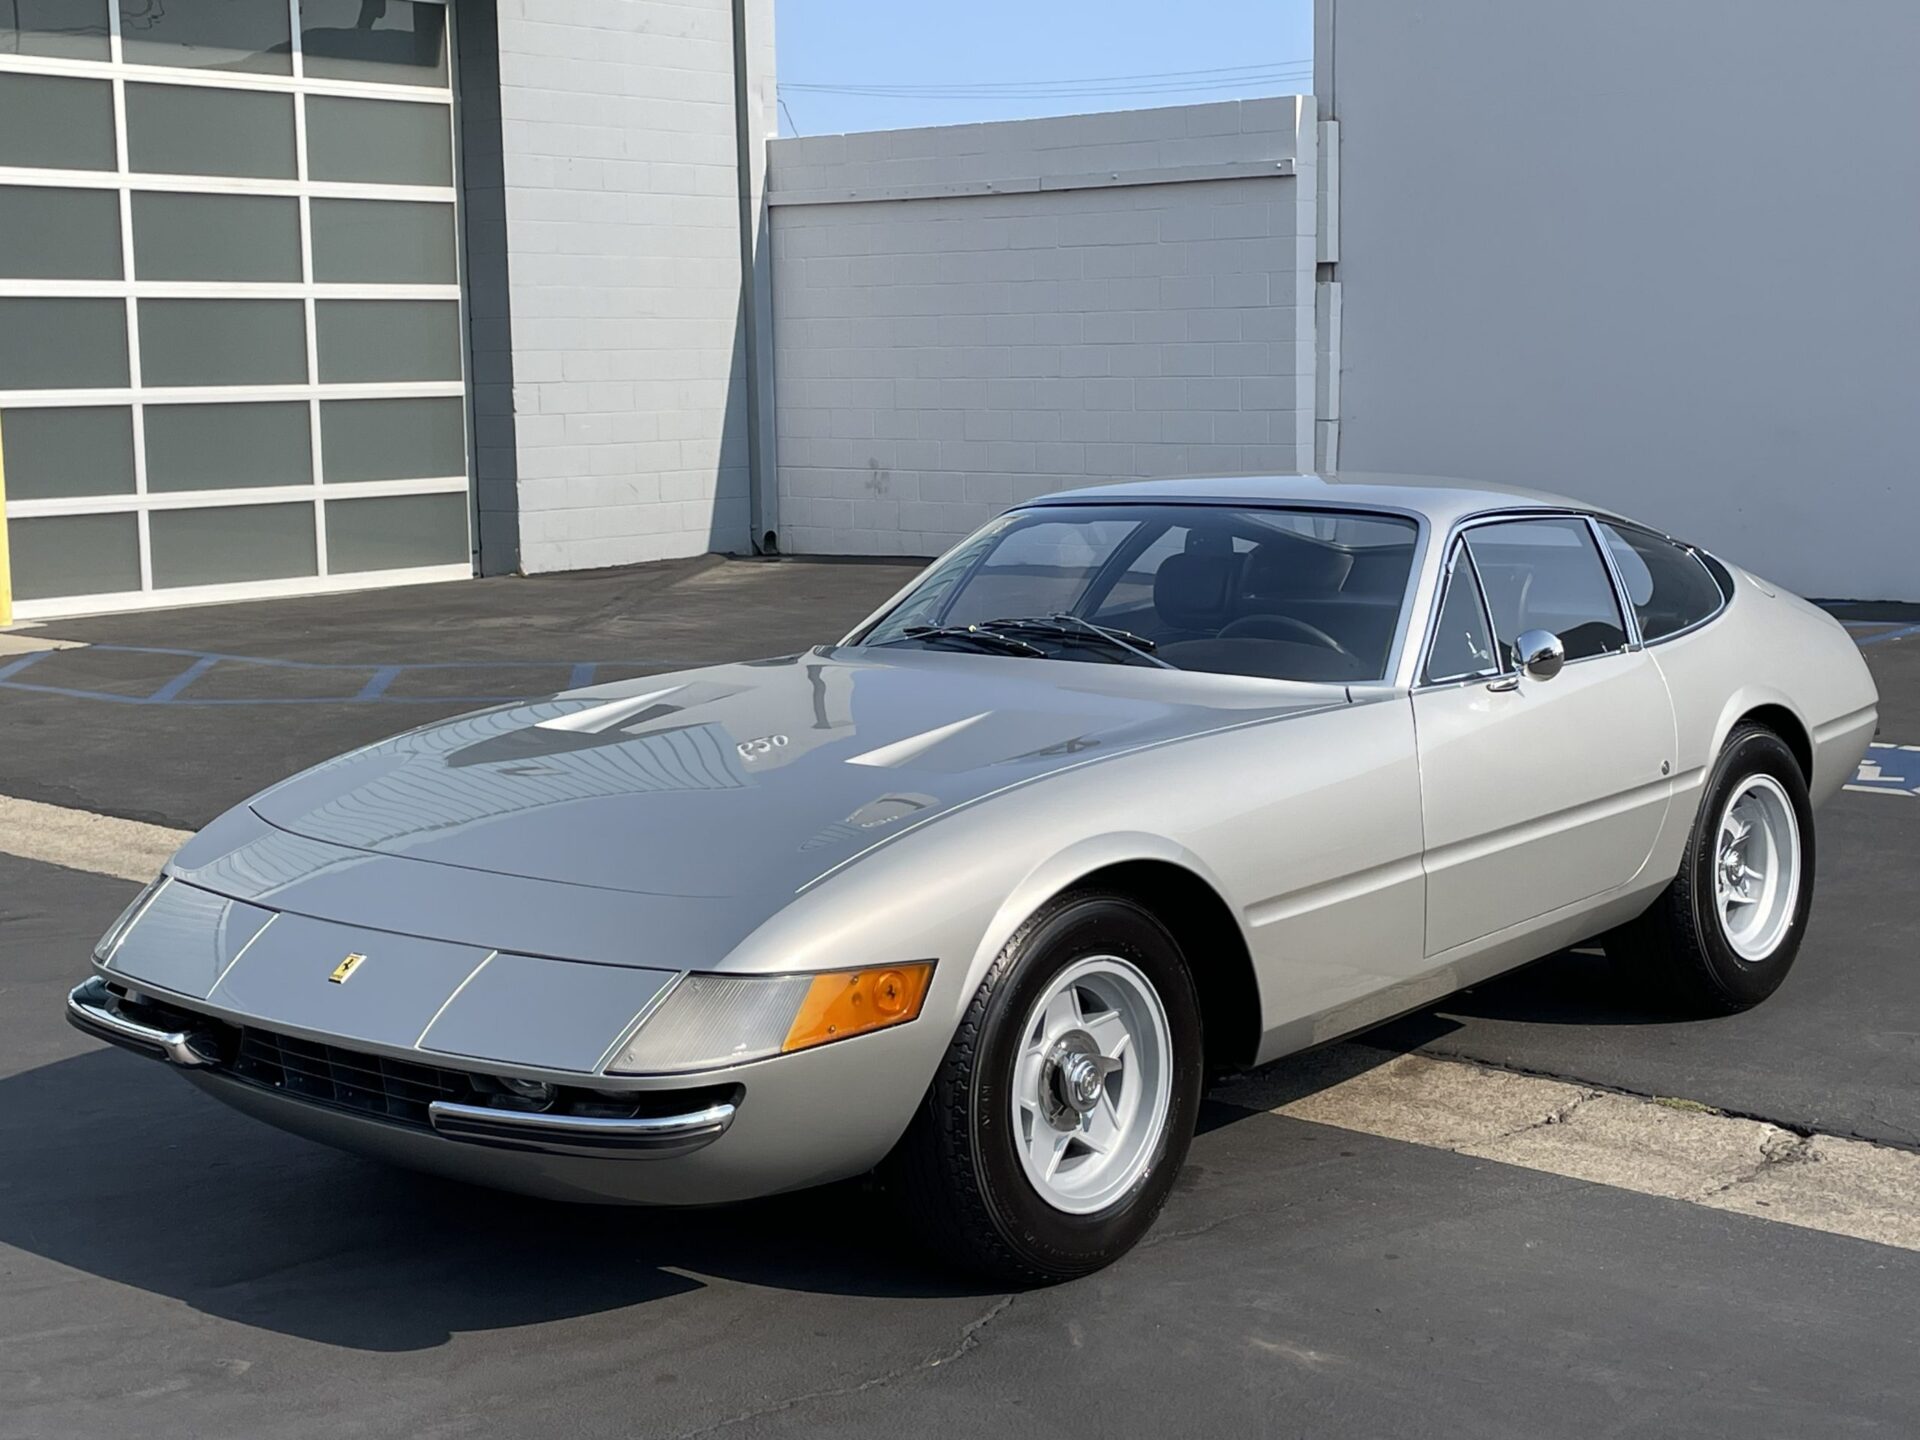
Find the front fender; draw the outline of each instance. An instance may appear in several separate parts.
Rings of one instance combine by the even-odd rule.
[[[1118,831],[1086,837],[1033,864],[1014,886],[986,926],[969,963],[965,992],[970,998],[1015,931],[1053,897],[1068,890],[1095,872],[1120,864],[1143,861],[1163,862],[1192,873],[1217,894],[1225,893],[1219,878],[1197,854],[1170,838],[1142,831]],[[1244,942],[1244,920],[1236,913],[1234,922],[1241,927]]]

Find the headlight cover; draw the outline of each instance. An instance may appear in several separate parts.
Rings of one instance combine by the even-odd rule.
[[[915,1019],[923,1006],[934,968],[933,962],[914,962],[859,970],[794,975],[746,976],[695,973],[684,976],[634,1033],[606,1069],[608,1074],[667,1074],[722,1067],[816,1046]]]
[[[92,954],[95,961],[104,964],[108,962],[120,942],[161,887],[166,883],[167,877],[163,872],[147,885],[120,914],[95,944]]]

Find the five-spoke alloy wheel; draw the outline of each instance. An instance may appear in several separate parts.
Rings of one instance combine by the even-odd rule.
[[[981,983],[919,1112],[886,1169],[938,1251],[1004,1280],[1031,1284],[1069,1278],[1107,1265],[1139,1240],[1165,1202],[1190,1143],[1202,1093],[1203,1041],[1199,1001],[1188,963],[1167,927],[1139,902],[1120,894],[1079,890],[1057,897],[1014,932]]]
[[[1092,956],[1075,962],[1057,976],[1027,1015],[1011,1098],[1015,1141],[1029,1181],[1048,1204],[1071,1214],[1095,1213],[1126,1193],[1152,1161],[1171,1099],[1170,1036],[1165,1011],[1150,981],[1131,963],[1117,956]]]
[[[1800,829],[1792,802],[1781,782],[1763,771],[1745,777],[1721,811],[1714,863],[1715,898],[1724,937],[1735,954],[1748,963],[1763,961],[1774,952],[1793,921],[1800,885]]]
[[[1814,875],[1814,831],[1806,777],[1795,754],[1776,733],[1758,724],[1743,723],[1733,730],[1711,770],[1678,875],[1644,915],[1604,937],[1608,954],[1629,962],[1685,1012],[1712,1014],[1743,1010],[1766,998],[1784,980],[1799,950],[1811,906]]]

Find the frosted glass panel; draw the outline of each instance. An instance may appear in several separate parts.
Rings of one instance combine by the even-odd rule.
[[[103,61],[111,58],[110,33],[106,0],[8,0],[0,6],[0,54]]]
[[[316,199],[312,203],[313,250],[316,281],[329,282],[397,283],[455,283],[457,279],[457,248],[453,205],[427,202]]]
[[[129,63],[287,75],[292,74],[288,6],[269,0],[145,0],[120,0],[123,58]]]
[[[307,381],[303,304],[297,300],[166,300],[139,301],[140,339],[144,382],[150,386],[191,386],[297,384]]]
[[[133,493],[135,489],[131,410],[123,406],[17,408],[7,411],[0,434],[0,449],[4,449],[7,495],[11,500],[32,500]]]
[[[20,519],[8,520],[13,591],[16,601],[136,591],[140,588],[137,519],[132,513]]]
[[[0,278],[123,279],[119,226],[119,199],[114,191],[0,185]]]
[[[20,600],[76,610],[107,594],[178,605],[191,589],[285,580],[296,591],[327,575],[468,566],[471,558],[465,327],[459,289],[464,255],[455,191],[453,39],[446,0],[0,0],[0,397],[0,433],[11,511],[12,590]]]
[[[130,168],[136,172],[290,178],[297,176],[293,99],[289,94],[131,83],[126,86]]]
[[[132,197],[136,278],[145,281],[298,281],[302,278],[299,203],[292,197],[279,197],[136,192]]]
[[[449,82],[445,36],[446,4],[394,0],[370,8],[359,0],[303,0],[301,9],[305,74],[317,77],[445,87]]]
[[[325,480],[330,483],[449,477],[465,473],[465,425],[463,401],[458,397],[322,401],[321,410]]]
[[[471,559],[467,535],[468,497],[463,493],[327,501],[326,515],[330,572],[350,573],[421,566],[465,563]]]
[[[111,83],[106,81],[0,72],[0,166],[39,168],[111,170],[117,166]]]
[[[154,586],[158,588],[313,576],[317,571],[313,506],[305,503],[153,511],[149,518]]]
[[[304,402],[267,403],[147,406],[144,417],[148,489],[156,493],[222,488],[311,484],[311,448],[309,410]]]
[[[433,103],[369,100],[313,95],[306,102],[310,178],[317,180],[441,186],[452,185],[450,107]]]
[[[460,337],[457,301],[320,301],[316,308],[320,378],[323,382],[354,383],[420,380],[458,381],[461,377]]]
[[[125,303],[118,299],[84,298],[0,298],[0,390],[19,389],[115,388],[127,386],[129,370]]]

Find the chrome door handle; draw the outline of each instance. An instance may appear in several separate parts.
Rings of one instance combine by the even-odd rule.
[[[1498,693],[1504,693],[1518,690],[1521,684],[1519,675],[1512,675],[1498,678],[1488,683],[1486,688],[1490,691]]]

